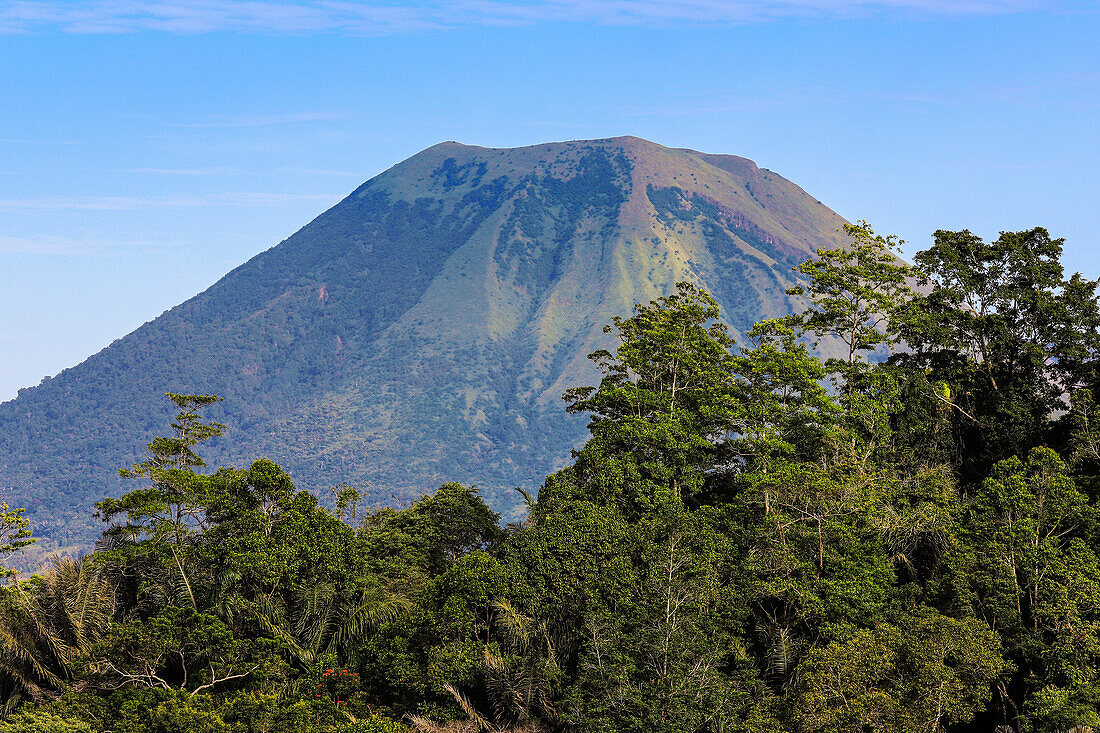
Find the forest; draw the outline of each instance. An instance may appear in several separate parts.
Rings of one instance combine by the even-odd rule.
[[[504,526],[473,487],[451,482],[403,507],[370,508],[365,490],[343,484],[323,503],[269,459],[241,468],[204,466],[202,444],[226,428],[204,416],[215,396],[168,394],[179,416],[124,475],[132,490],[96,504],[104,531],[93,554],[61,558],[28,579],[9,571],[0,593],[0,733],[319,733],[636,731],[777,733],[989,731],[1017,733],[1100,729],[1100,282],[1063,271],[1062,242],[1040,227],[986,241],[968,231],[939,231],[909,265],[891,254],[898,242],[861,223],[847,227],[852,244],[797,265],[809,311],[758,323],[735,344],[711,295],[687,283],[607,325],[618,347],[590,355],[603,379],[565,393],[567,411],[590,416],[588,441],[526,501],[526,520]],[[0,556],[11,557],[35,539],[20,509],[2,507]]]

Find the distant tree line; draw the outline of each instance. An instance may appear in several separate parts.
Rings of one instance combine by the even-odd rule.
[[[569,412],[590,414],[590,437],[569,466],[546,478],[522,525],[503,526],[473,488],[450,482],[406,507],[364,511],[358,489],[338,486],[328,510],[271,461],[205,472],[200,445],[224,429],[201,414],[217,397],[169,394],[179,413],[168,434],[149,443],[146,459],[123,472],[137,488],[96,505],[107,528],[95,552],[6,586],[0,595],[0,731],[168,733],[395,733],[399,731],[632,731],[781,733],[987,731],[1086,731],[1100,727],[1100,387],[1098,282],[1062,272],[1061,243],[1042,229],[1004,233],[993,243],[963,232],[939,231],[910,267],[890,253],[896,242],[861,223],[847,228],[852,243],[799,265],[808,312],[758,324],[735,345],[711,296],[688,283],[608,325],[619,346],[592,354],[603,380],[565,394]],[[0,552],[15,552],[32,540],[20,511],[5,507],[0,515]],[[811,346],[823,338],[843,345],[839,358],[820,360]]]

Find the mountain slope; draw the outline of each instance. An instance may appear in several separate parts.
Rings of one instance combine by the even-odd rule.
[[[171,417],[164,391],[216,393],[226,401],[208,414],[231,428],[204,452],[210,465],[241,464],[264,454],[285,466],[300,486],[318,490],[342,482],[367,486],[374,501],[414,495],[446,479],[480,484],[504,507],[511,485],[537,486],[544,474],[561,464],[584,433],[585,419],[565,414],[559,398],[564,389],[596,379],[584,356],[607,343],[602,325],[687,278],[713,292],[735,332],[766,316],[786,314],[798,306],[782,291],[794,283],[791,268],[818,247],[839,245],[842,219],[792,183],[742,158],[669,148],[627,137],[496,150],[442,142],[368,181],[288,239],[235,269],[204,292],[151,321],[92,357],[0,407],[0,499],[28,508],[39,535],[88,537],[81,523],[93,501],[120,490],[116,470],[131,463]]]

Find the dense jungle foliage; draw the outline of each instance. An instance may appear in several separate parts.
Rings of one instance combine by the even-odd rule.
[[[599,385],[567,392],[568,411],[591,415],[590,438],[568,467],[546,478],[524,524],[503,527],[473,488],[451,482],[406,507],[362,512],[354,487],[336,487],[335,511],[324,508],[270,460],[204,473],[200,444],[223,429],[201,416],[216,397],[170,394],[180,412],[170,434],[149,444],[146,460],[125,471],[135,489],[96,505],[107,527],[96,552],[7,586],[0,597],[0,732],[240,733],[450,731],[735,731],[758,733],[855,731],[1085,731],[1100,726],[1100,455],[1097,281],[1063,274],[1060,242],[1038,228],[985,242],[969,232],[940,231],[909,267],[888,253],[893,242],[862,224],[849,228],[854,244],[798,266],[814,308],[800,316],[757,323],[746,344],[732,344],[711,296],[688,284],[612,323],[619,348],[591,355],[605,375]],[[3,508],[1,545],[12,552],[31,540],[19,511]],[[828,336],[847,344],[847,358],[819,361],[807,343]],[[889,360],[868,360],[885,345],[893,348]]]

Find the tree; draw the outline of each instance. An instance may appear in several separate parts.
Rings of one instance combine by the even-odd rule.
[[[16,575],[16,571],[7,567],[12,557],[26,547],[36,542],[29,528],[29,521],[23,517],[24,509],[11,509],[7,503],[0,503],[0,583]]]
[[[896,237],[877,235],[865,221],[847,225],[843,228],[852,241],[836,249],[819,249],[816,257],[794,268],[805,278],[805,284],[788,290],[788,294],[808,296],[811,302],[809,310],[788,320],[802,336],[810,332],[816,336],[815,347],[826,337],[843,344],[842,357],[826,359],[825,365],[842,392],[839,399],[845,417],[834,437],[835,460],[856,471],[865,472],[870,461],[889,443],[891,417],[900,407],[897,381],[892,375],[870,365],[871,354],[897,344],[903,321],[914,293],[909,283],[915,278],[915,271],[892,252],[902,243]]]
[[[568,654],[568,641],[546,619],[538,621],[522,613],[506,600],[493,601],[493,645],[486,644],[483,655],[483,664],[487,688],[495,719],[511,725],[533,720],[545,720],[552,724],[560,723],[560,715],[554,703],[555,693],[559,692],[564,675],[563,663]]]
[[[719,312],[713,297],[688,282],[680,282],[675,293],[657,299],[646,306],[638,305],[631,319],[614,318],[604,332],[617,334],[620,344],[614,355],[604,349],[589,355],[604,375],[599,386],[571,389],[564,396],[570,413],[591,412],[591,441],[580,451],[572,476],[587,488],[582,490],[601,501],[637,506],[638,510],[664,503],[676,504],[703,489],[704,470],[713,463],[720,449],[719,442],[733,428],[736,394],[730,349],[734,343],[718,320]]]
[[[937,230],[932,248],[916,254],[915,261],[923,283],[933,286],[931,292],[922,299],[917,317],[905,331],[906,342],[915,348],[938,347],[954,348],[978,365],[993,390],[1000,391],[1010,386],[997,378],[1000,370],[1010,371],[1037,357],[1045,363],[1044,346],[1052,341],[1053,320],[1057,313],[1057,290],[1062,284],[1063,271],[1059,261],[1063,240],[1052,240],[1045,229],[1038,228],[1024,232],[1003,232],[998,240],[989,244],[967,230],[956,232]]]
[[[118,515],[126,515],[126,524],[109,526],[103,536],[114,542],[117,550],[133,557],[144,556],[144,561],[155,566],[171,564],[178,573],[192,607],[198,609],[198,604],[185,563],[185,545],[207,526],[206,517],[209,501],[208,477],[195,471],[206,464],[194,451],[194,446],[223,433],[225,426],[217,422],[203,423],[200,413],[201,409],[222,400],[217,396],[167,393],[167,397],[180,411],[171,425],[174,435],[156,437],[147,446],[147,458],[128,469],[120,469],[120,475],[126,478],[146,479],[146,486],[127,493],[118,499],[108,498],[96,503],[97,516],[110,524]]]
[[[837,641],[809,653],[800,667],[794,708],[800,729],[808,733],[820,731],[888,731],[892,733],[938,733],[951,724],[966,724],[982,710],[1003,667],[996,636],[976,619],[955,620],[930,609],[916,609],[897,625],[888,623],[856,632],[846,640]]]
[[[805,344],[797,340],[796,333],[781,319],[772,319],[759,322],[746,334],[752,346],[735,357],[733,367],[742,385],[742,398],[739,402],[736,419],[738,438],[730,442],[731,452],[744,462],[740,467],[749,472],[767,472],[773,463],[794,460],[814,460],[820,458],[828,434],[840,418],[840,409],[821,384],[827,374],[821,361],[810,354]]]
[[[619,348],[593,355],[603,374],[599,384],[566,393],[571,410],[591,413],[591,436],[569,466],[547,477],[524,525],[504,530],[475,487],[450,482],[408,506],[356,514],[357,491],[338,489],[334,514],[270,460],[205,473],[197,446],[223,429],[200,416],[214,397],[171,395],[179,411],[171,437],[152,441],[147,459],[127,472],[143,483],[135,490],[98,506],[112,524],[92,558],[58,561],[46,572],[0,590],[0,718],[29,696],[38,707],[15,720],[49,730],[111,729],[150,733],[253,730],[397,731],[401,715],[424,731],[743,731],[749,733],[925,732],[1008,728],[1021,733],[1100,728],[1100,427],[1095,282],[1060,276],[1056,246],[1035,231],[986,243],[939,232],[936,252],[920,260],[933,276],[907,303],[882,239],[863,226],[854,236],[883,257],[833,254],[803,268],[819,300],[801,319],[762,321],[736,353],[712,298],[688,283],[611,324]],[[823,365],[797,331],[811,323],[819,336],[848,344],[847,357]],[[20,511],[4,510],[7,546],[29,541]],[[872,363],[871,352],[908,333],[914,342],[884,363]],[[896,296],[876,302],[857,293],[877,277]],[[834,395],[821,384],[831,371],[844,388]],[[1070,410],[1055,421],[1054,410],[1067,395]],[[1029,452],[985,464],[1017,446]]]
[[[1099,702],[1100,669],[1100,559],[1089,540],[1097,536],[1096,512],[1074,483],[1061,459],[1050,448],[1035,448],[1024,461],[1014,457],[997,463],[970,506],[963,535],[965,543],[951,559],[952,580],[962,600],[1003,639],[1007,656],[1015,668],[1013,676],[998,687],[1005,722],[1021,716],[1032,725],[1042,727],[1058,715],[1051,702],[1063,698],[1063,708],[1089,709]],[[1044,714],[1035,713],[1037,699],[1045,699]],[[1100,724],[1093,716],[1080,724]]]
[[[846,349],[843,359],[832,361],[834,367],[847,373],[861,358],[865,361],[869,352],[883,345],[890,346],[897,343],[900,313],[913,293],[908,283],[916,273],[893,253],[902,243],[897,237],[877,235],[864,220],[855,225],[845,224],[844,231],[853,241],[835,249],[818,249],[816,259],[809,259],[794,269],[806,278],[805,284],[788,290],[788,295],[805,295],[812,301],[812,309],[792,319],[802,333],[814,333],[818,338],[831,337],[838,339]]]
[[[126,515],[128,524],[108,530],[111,535],[131,535],[136,542],[142,535],[158,543],[167,540],[178,550],[188,536],[204,527],[207,495],[204,477],[194,471],[206,465],[194,450],[194,446],[223,433],[225,426],[217,422],[203,423],[200,413],[201,409],[222,400],[217,396],[167,393],[167,397],[179,410],[172,427],[174,435],[156,437],[147,446],[147,456],[145,460],[119,472],[125,478],[145,479],[148,483],[146,487],[129,492],[118,499],[104,499],[96,504],[98,517],[109,523],[120,514]]]
[[[800,658],[808,651],[832,637],[883,620],[895,575],[874,517],[883,497],[878,477],[832,475],[815,465],[790,463],[763,474],[749,475],[750,488],[739,495],[733,505],[740,525],[732,530],[743,536],[746,549],[738,570],[738,588],[751,610],[751,650],[762,674],[777,692],[782,690],[795,675]]]
[[[505,536],[498,524],[500,516],[491,510],[480,496],[477,487],[467,487],[454,481],[442,485],[436,492],[422,496],[412,506],[400,511],[389,509],[381,510],[366,518],[360,530],[377,569],[388,568],[399,573],[416,572],[434,575],[444,572],[465,554],[494,547]]]
[[[947,427],[956,446],[948,454],[960,463],[964,482],[976,482],[995,463],[1045,443],[1051,433],[1051,418],[1066,407],[1063,396],[1082,385],[1093,389],[1100,321],[1095,282],[1076,274],[1066,281],[1060,259],[1064,240],[1052,238],[1044,228],[1001,233],[997,240],[988,243],[969,231],[936,231],[933,246],[913,258],[926,292],[912,301],[900,334],[912,352],[895,356],[893,361],[927,380],[931,388],[926,395],[947,410],[951,421]]]
[[[85,677],[102,689],[114,690],[126,687],[145,689],[186,691],[192,697],[206,690],[245,679],[271,662],[271,655],[259,644],[236,638],[230,629],[216,616],[187,608],[167,606],[149,618],[135,618],[114,626],[106,637],[87,651],[80,665]]]

